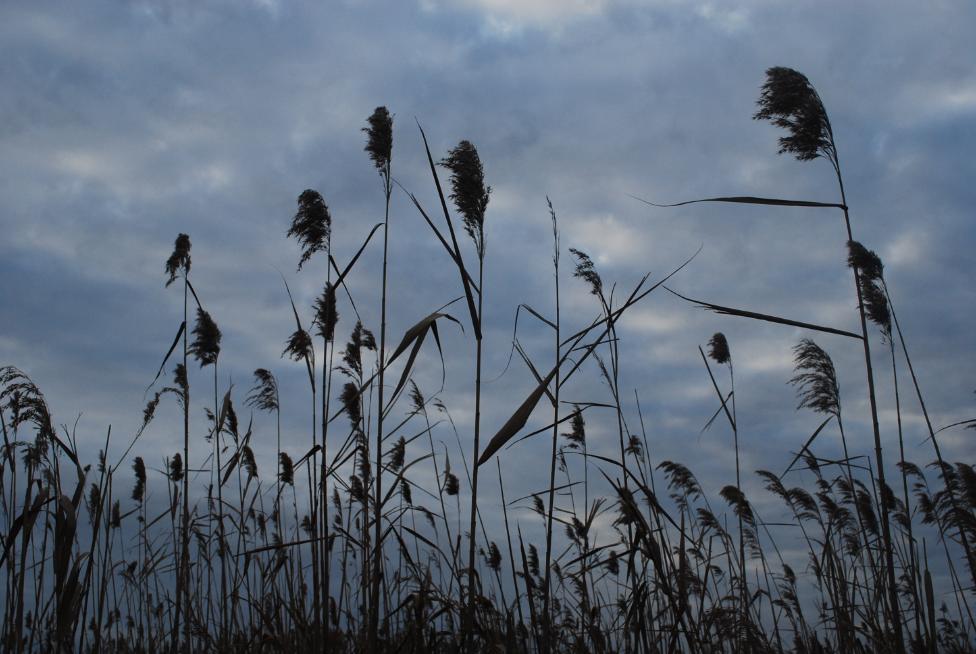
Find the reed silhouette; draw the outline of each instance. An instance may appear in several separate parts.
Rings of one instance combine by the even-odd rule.
[[[563,249],[559,220],[549,198],[538,214],[552,227],[553,305],[518,305],[510,344],[485,331],[486,220],[491,191],[478,149],[466,139],[437,159],[418,123],[439,216],[393,177],[394,116],[382,106],[366,118],[363,170],[380,175],[385,219],[368,230],[335,219],[321,192],[304,189],[285,235],[298,245],[297,274],[315,277],[320,293],[302,308],[282,275],[290,310],[280,369],[262,361],[242,402],[258,415],[238,419],[238,391],[217,376],[228,356],[216,321],[191,281],[190,237],[180,233],[164,266],[165,286],[183,281],[183,317],[153,379],[138,430],[117,449],[110,429],[96,457],[89,456],[68,426],[57,429],[43,392],[18,367],[0,367],[0,572],[4,601],[0,648],[12,652],[626,652],[973,652],[976,629],[971,603],[976,574],[971,544],[976,536],[976,471],[970,463],[945,461],[938,439],[943,430],[976,427],[972,420],[934,428],[878,256],[853,238],[833,129],[817,90],[803,74],[788,68],[770,68],[754,116],[784,129],[779,151],[803,161],[826,159],[837,176],[839,203],[740,195],[682,202],[751,204],[843,213],[861,332],[688,298],[671,287],[696,255],[662,276],[616,281],[602,276],[583,246]],[[704,428],[725,429],[734,449],[734,480],[712,497],[683,462],[656,459],[637,390],[623,386],[628,344],[621,320],[650,294],[666,290],[722,317],[745,318],[803,330],[793,356],[797,409],[818,413],[819,427],[782,456],[784,473],[754,473],[789,521],[769,520],[770,503],[748,496],[741,455],[756,447],[747,419],[736,412],[737,396],[751,391],[733,369],[747,357],[717,331],[698,349],[714,409]],[[399,233],[422,223],[430,229],[444,268],[460,286],[458,299],[428,297],[419,315],[391,315],[390,278],[389,261]],[[857,404],[846,400],[831,353],[836,339],[862,342],[872,443],[843,424]],[[870,344],[879,334],[889,356],[897,422],[899,491],[890,488],[879,422],[875,378],[888,373],[872,363]],[[500,403],[483,376],[485,348],[496,346],[520,364],[506,373],[525,399],[497,409],[505,419],[483,438],[485,402]],[[905,459],[905,405],[897,373],[904,360],[937,461],[924,467]],[[512,447],[544,434],[548,455],[522,497],[512,497]],[[147,442],[181,430],[162,423],[160,408],[173,402],[182,414],[182,450],[155,462],[138,451]],[[456,327],[474,376],[467,380],[448,376],[442,329]],[[569,312],[562,303],[561,259],[572,256],[572,284],[588,292],[586,310]],[[282,416],[304,425],[298,451],[283,449]],[[382,227],[382,268],[366,271],[361,257]],[[565,384],[590,375],[593,396],[566,401]],[[483,468],[495,460],[501,505],[492,504]],[[357,249],[332,248],[333,228],[362,239]],[[844,457],[825,456],[824,435],[837,433]],[[191,406],[191,384],[207,384],[207,400]],[[358,311],[371,302],[378,306],[379,324],[370,324]],[[262,461],[260,444],[274,433],[274,461]],[[460,402],[467,419],[456,425],[446,398]],[[535,358],[527,339],[547,343],[545,358]],[[295,374],[308,391],[285,392]],[[473,252],[459,245],[460,228],[471,239]],[[189,419],[202,408],[203,428]]]

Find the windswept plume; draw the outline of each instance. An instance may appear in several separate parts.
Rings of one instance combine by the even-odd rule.
[[[313,348],[312,339],[308,332],[303,329],[298,329],[290,335],[286,343],[286,346],[282,353],[283,358],[286,354],[291,359],[295,361],[310,360],[312,355]]]
[[[884,267],[880,257],[872,250],[870,250],[857,241],[852,240],[847,242],[848,250],[848,267],[857,268],[862,276],[872,280],[879,280],[883,278]]]
[[[592,294],[602,298],[603,290],[602,279],[596,271],[592,260],[587,254],[574,248],[570,248],[570,251],[577,260],[577,262],[574,273],[574,277],[584,280],[590,287]]]
[[[265,411],[275,411],[279,409],[279,397],[277,381],[273,374],[269,370],[262,368],[254,370],[255,383],[245,400],[246,405]]]
[[[286,236],[295,236],[302,249],[302,255],[299,262],[299,271],[315,252],[328,250],[330,244],[331,230],[331,217],[328,207],[320,193],[310,188],[301,193],[298,199],[298,209]]]
[[[758,101],[759,109],[753,117],[757,120],[768,120],[773,124],[789,131],[789,135],[781,137],[779,153],[791,153],[800,161],[812,160],[820,156],[825,156],[833,162],[835,157],[832,131],[826,111],[818,94],[805,75],[787,67],[771,67],[766,72],[766,79]]]
[[[458,211],[462,216],[465,229],[474,242],[479,258],[484,258],[484,219],[491,188],[485,187],[483,167],[475,146],[466,140],[462,140],[455,148],[449,151],[448,156],[439,163],[451,171],[450,179],[452,187],[451,197]]]
[[[797,408],[809,408],[817,412],[829,414],[839,418],[840,412],[839,390],[834,366],[828,354],[810,339],[802,339],[798,345],[794,347],[795,375],[789,382],[798,388],[799,404]]]
[[[879,256],[873,251],[866,248],[860,243],[856,241],[848,241],[848,266],[858,269],[862,299],[867,317],[873,322],[878,325],[886,337],[891,337],[891,315],[886,293],[883,287],[883,264]]]

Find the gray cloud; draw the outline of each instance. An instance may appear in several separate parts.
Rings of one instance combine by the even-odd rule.
[[[306,393],[301,366],[277,359],[293,323],[276,267],[286,275],[301,307],[309,307],[326,273],[322,261],[296,276],[297,249],[284,236],[298,193],[309,187],[320,189],[333,211],[335,249],[345,261],[382,215],[381,192],[359,131],[373,107],[385,103],[396,115],[393,174],[431,210],[437,207],[414,117],[426,127],[436,157],[464,137],[477,144],[493,191],[487,222],[487,371],[494,377],[506,366],[515,309],[521,301],[552,314],[551,230],[545,200],[549,196],[561,218],[564,320],[575,329],[596,315],[597,307],[571,272],[570,245],[590,252],[605,280],[627,293],[645,271],[657,280],[703,245],[703,252],[672,284],[693,297],[854,330],[856,317],[840,217],[830,212],[700,205],[668,210],[648,208],[627,194],[668,202],[709,195],[752,194],[836,201],[837,191],[826,162],[798,163],[775,154],[777,131],[750,119],[766,66],[787,65],[804,71],[818,87],[834,123],[857,237],[881,254],[931,411],[940,425],[973,416],[973,394],[973,190],[968,156],[975,144],[976,80],[968,34],[976,10],[966,3],[742,3],[733,11],[717,3],[576,2],[577,12],[564,16],[563,3],[471,2],[459,6],[442,3],[110,3],[0,8],[0,222],[1,361],[22,367],[45,391],[59,421],[71,423],[79,412],[81,442],[99,448],[108,423],[120,434],[135,433],[148,384],[180,320],[180,293],[163,287],[162,265],[179,231],[193,236],[194,282],[225,335],[220,384],[233,382],[242,397],[255,366],[274,367],[287,394],[287,448],[307,450]],[[653,459],[683,459],[713,493],[731,478],[730,437],[721,422],[699,434],[716,405],[696,347],[722,329],[733,347],[746,467],[779,470],[819,422],[812,414],[794,414],[790,348],[802,334],[797,330],[705,314],[659,290],[624,324],[624,388],[639,389]],[[396,195],[392,221],[391,338],[461,291],[447,259],[406,197]],[[448,378],[444,398],[468,447],[471,419],[472,339],[449,325],[442,331]],[[856,342],[817,336],[834,357],[857,450],[869,451],[862,371]],[[503,378],[488,385],[484,427],[490,436],[533,385],[517,358]],[[541,438],[500,454],[513,497],[545,486],[538,464],[547,449]],[[350,282],[366,324],[377,325],[378,251],[370,249]],[[177,449],[162,417],[140,444],[147,461]],[[572,400],[607,400],[594,365],[565,391]],[[930,460],[915,402],[904,401],[912,458]],[[539,362],[551,357],[551,336],[526,321],[521,339]],[[880,373],[886,453],[896,453],[888,370]],[[964,433],[947,432],[944,439],[950,458],[972,461],[974,449]],[[435,354],[427,352],[417,375],[425,390],[436,390],[441,372]],[[590,419],[597,444],[612,451],[615,435],[596,409]],[[354,312],[343,302],[339,334],[349,334]],[[639,429],[635,406],[627,396],[630,430]],[[439,435],[455,451],[453,433]]]

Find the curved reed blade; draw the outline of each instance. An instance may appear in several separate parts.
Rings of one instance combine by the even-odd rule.
[[[839,335],[861,340],[863,336],[850,332],[834,328],[803,322],[766,314],[727,307],[687,297],[665,286],[667,291],[684,300],[720,314],[731,315],[769,322],[797,327]]]
[[[758,197],[752,196],[734,196],[705,198],[666,204],[652,202],[631,194],[630,197],[650,206],[661,208],[669,208],[698,203],[729,203],[795,207],[847,209],[846,204],[825,202]]]

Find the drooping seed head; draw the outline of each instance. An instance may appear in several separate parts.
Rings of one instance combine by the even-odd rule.
[[[887,339],[891,336],[891,315],[887,296],[877,280],[861,278],[861,285],[862,299],[867,317],[881,329]]]
[[[313,352],[313,345],[311,336],[305,329],[298,329],[291,334],[286,343],[286,346],[282,353],[282,358],[286,355],[294,361],[310,360]]]
[[[811,340],[804,338],[794,348],[795,374],[789,382],[798,388],[799,403],[797,408],[809,408],[817,412],[840,416],[839,390],[834,366],[828,354]]]
[[[190,251],[191,247],[191,243],[188,235],[180,233],[175,242],[173,251],[165,265],[165,271],[168,275],[168,279],[166,283],[167,287],[175,281],[178,273],[182,272],[184,276],[189,273],[191,265]]]
[[[848,266],[859,270],[861,276],[873,280],[878,280],[883,279],[884,266],[879,256],[873,251],[868,249],[859,242],[852,240],[847,242],[848,248]]]
[[[586,253],[571,247],[570,251],[577,260],[577,262],[574,273],[574,277],[584,280],[590,287],[592,294],[602,298],[602,279],[596,271],[592,260]]]
[[[834,151],[832,131],[826,111],[818,94],[805,75],[787,67],[771,67],[766,72],[766,81],[762,88],[758,103],[759,109],[753,117],[757,120],[768,120],[773,124],[789,131],[789,135],[781,137],[779,153],[792,153],[798,160],[807,161],[822,155],[833,161]]]
[[[245,400],[246,405],[265,411],[276,411],[279,407],[279,397],[277,381],[273,374],[269,370],[262,368],[254,370],[255,383]]]
[[[299,271],[315,252],[327,251],[330,245],[331,229],[331,217],[329,209],[320,193],[311,189],[305,189],[298,198],[298,208],[287,235],[296,237],[302,249],[302,254],[298,266]]]

